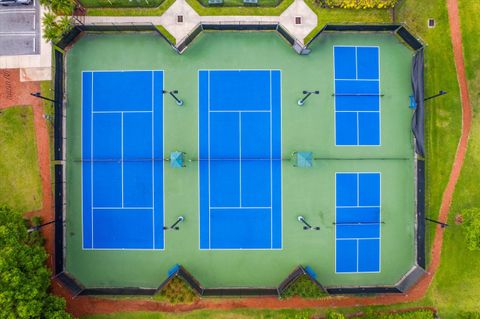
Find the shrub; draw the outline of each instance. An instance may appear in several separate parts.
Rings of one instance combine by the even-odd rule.
[[[344,319],[346,318],[343,314],[333,311],[329,311],[327,314],[326,319]]]
[[[358,317],[358,319],[433,319],[435,318],[434,314],[431,310],[427,310],[421,309],[423,310],[417,310],[405,312],[393,313],[379,313],[371,312],[362,316]]]
[[[394,6],[398,0],[325,0],[327,6],[332,7],[350,9],[371,9],[375,8],[380,9],[385,9],[394,7]]]
[[[302,275],[283,292],[282,297],[287,298],[295,296],[306,298],[318,298],[323,297],[327,295],[323,290],[310,280],[307,275]]]
[[[155,299],[163,301],[167,301],[172,304],[183,303],[189,303],[193,302],[198,298],[194,291],[180,278],[176,275],[166,286],[162,288],[158,295],[155,296]]]
[[[462,213],[464,218],[463,225],[466,240],[467,248],[470,250],[480,250],[480,208],[472,208],[463,211]]]

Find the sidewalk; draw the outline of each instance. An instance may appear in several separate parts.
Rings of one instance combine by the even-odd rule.
[[[287,29],[289,33],[302,43],[304,39],[317,25],[317,15],[307,6],[303,0],[296,0],[279,16],[199,16],[188,4],[185,0],[176,0],[162,16],[137,16],[133,17],[107,16],[87,16],[85,19],[85,24],[140,23],[151,23],[155,25],[162,25],[173,35],[178,43],[190,33],[200,23],[207,23],[211,22],[218,23],[252,23],[252,24],[269,22],[274,23],[279,23]],[[301,23],[295,24],[295,17],[300,17]],[[183,16],[183,22],[178,22],[178,16]]]

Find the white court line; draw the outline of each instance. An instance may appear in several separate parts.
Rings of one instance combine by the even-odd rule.
[[[359,174],[356,174],[357,186],[356,184],[357,188],[356,186],[357,197],[356,195],[357,206],[360,206],[359,198],[360,196],[360,185],[359,180],[360,178]],[[357,116],[357,124],[358,122],[358,114]]]
[[[272,111],[268,110],[211,110],[208,112],[213,113],[268,113]]]
[[[357,258],[356,263],[356,272],[359,272],[359,251],[360,253],[359,246],[359,241],[357,238],[356,243],[356,260]]]
[[[165,97],[165,94],[161,93],[162,108],[161,112],[162,118],[162,127],[161,131],[162,137],[162,143],[161,156],[163,157],[165,153],[165,133],[164,135],[165,129],[165,105],[164,101]],[[166,215],[165,204],[165,163],[163,163],[161,167],[162,177],[162,211],[163,219],[162,223],[163,223],[162,227],[165,226]],[[165,72],[166,71],[162,70],[162,91],[165,86]],[[163,247],[162,251],[166,249],[166,237],[164,233],[163,240]]]
[[[379,145],[377,146],[381,146],[382,145],[382,141],[381,136],[382,136],[381,131],[382,131],[381,124],[382,123],[381,118],[381,112],[382,108],[380,95],[378,98],[379,108]],[[377,50],[378,60],[377,58],[378,64],[378,91],[380,94],[381,90],[380,69],[380,49],[378,46]]]
[[[208,137],[207,135],[208,147],[208,224],[208,249],[211,249],[211,188],[210,184],[211,178],[210,174],[211,168],[210,157],[210,71],[207,71],[207,92],[208,96],[207,103],[207,117],[208,115],[207,124],[207,129]]]
[[[242,207],[242,130],[241,126],[242,124],[241,120],[242,114],[240,113],[238,114],[239,120],[239,207]]]
[[[380,208],[380,206],[360,206],[356,205],[358,206],[337,206],[337,208]]]
[[[340,111],[334,111],[337,113],[379,113],[379,111],[352,111],[346,110],[342,110]]]
[[[381,99],[380,94],[378,97],[379,110],[375,111],[342,111],[336,110],[336,97],[334,97],[334,132],[335,146],[340,147],[350,147],[354,146],[361,147],[381,147]],[[333,65],[334,83],[334,92],[336,92],[336,81],[377,81],[379,86],[378,88],[379,95],[381,90],[380,77],[380,48],[377,46],[360,46],[363,47],[369,47],[377,48],[378,52],[378,79],[358,79],[358,46],[333,46],[333,55],[334,61]],[[340,113],[343,112],[356,112],[357,126],[357,144],[342,145],[338,145],[336,139],[337,135],[336,128],[336,113]],[[335,73],[335,47],[355,47],[355,69],[356,75],[355,79],[337,79]],[[360,144],[360,137],[359,116],[361,112],[368,113],[379,113],[379,145],[364,144]]]
[[[281,155],[283,150],[282,147],[283,136],[282,133],[283,126],[282,121],[282,83],[283,85],[282,78],[282,72],[283,71],[279,70],[279,88],[278,97],[279,127],[279,154]],[[280,160],[280,170],[279,168],[280,176],[280,201],[279,205],[280,213],[280,233],[281,231],[280,246],[283,250],[283,220],[284,216],[283,211],[283,164]]]
[[[242,175],[241,164],[243,160],[242,157],[242,113],[269,113],[270,119],[270,158],[262,159],[249,159],[247,160],[270,161],[270,202],[272,206],[273,199],[273,170],[272,165],[273,158],[272,154],[273,150],[272,143],[273,145],[272,108],[273,99],[272,96],[272,70],[261,70],[264,71],[268,71],[270,76],[270,101],[269,110],[211,110],[212,106],[210,103],[211,85],[210,80],[211,70],[206,70],[208,77],[208,104],[208,157],[209,177],[208,185],[209,203],[209,250],[280,250],[273,247],[273,209],[270,205],[269,207],[248,207],[242,206]],[[226,159],[212,159],[210,156],[211,147],[210,146],[210,113],[238,113],[239,118],[238,122],[239,128],[239,152],[240,154],[239,159],[230,159],[233,161],[240,161],[240,167],[239,171],[240,177],[239,182],[240,188],[240,203],[239,207],[212,207],[211,204],[210,171],[211,161],[219,160],[223,161]],[[237,248],[219,249],[211,247],[211,213],[212,209],[270,209],[270,218],[271,222],[270,233],[271,240],[270,247],[265,248],[251,249]]]
[[[270,70],[269,74],[270,96],[269,94],[270,104],[269,124],[270,126],[270,137],[269,142],[270,142],[269,146],[270,150],[270,205],[273,206],[273,181],[272,154],[272,140],[273,136],[272,129],[272,71]],[[270,248],[273,248],[273,209],[270,209],[270,237],[271,241],[270,244]]]
[[[93,111],[94,114],[100,113],[101,114],[111,114],[128,113],[152,113],[152,111],[150,110],[131,111],[127,110],[123,111],[118,110],[115,110],[111,111]],[[99,108],[101,108],[100,106]]]
[[[82,250],[85,249],[85,238],[84,217],[85,211],[84,188],[83,190],[84,184],[84,166],[82,163],[81,168],[81,172],[82,172],[80,184],[81,194],[81,232]],[[80,110],[81,114],[80,116],[81,132],[81,156],[84,157],[84,134],[83,119],[84,121],[83,114],[84,104],[83,97],[84,93],[83,72],[81,74],[81,94],[80,98],[81,102],[80,104],[81,106]],[[92,204],[89,206],[93,206]]]
[[[272,209],[272,207],[270,206],[260,207],[262,206],[249,206],[233,207],[229,207],[223,206],[225,207],[210,207],[210,209],[220,210],[224,210],[241,209]]]
[[[104,206],[102,207],[92,207],[92,209],[97,210],[128,210],[132,209],[139,210],[150,210],[154,208],[152,207],[110,207]]]
[[[363,81],[368,82],[372,82],[379,81],[379,79],[350,79],[334,78],[335,81],[357,81],[361,82]]]
[[[124,115],[122,111],[121,116],[121,166],[122,186],[122,192],[121,196],[122,200],[122,207],[124,207]]]
[[[380,237],[343,237],[345,238],[341,237],[343,238],[336,238],[336,240],[343,241],[360,240],[379,240],[382,238]]]
[[[198,164],[197,177],[197,184],[198,190],[197,194],[198,210],[198,221],[199,219],[198,228],[198,239],[199,247],[198,245],[199,250],[202,250],[202,237],[201,232],[202,228],[201,226],[202,216],[202,212],[201,189],[201,174],[200,170],[201,170],[200,160]],[[197,109],[198,113],[197,122],[197,133],[198,133],[197,147],[199,158],[202,153],[200,139],[201,141],[201,103],[200,76],[201,72],[197,70],[197,94],[198,104]]]
[[[93,250],[94,246],[94,229],[93,208],[94,203],[93,182],[93,131],[94,133],[93,126],[93,122],[94,124],[93,117],[94,116],[93,111],[94,106],[93,103],[94,97],[93,88],[94,84],[94,80],[93,71],[91,74],[91,112],[90,116],[91,124],[91,139],[90,143],[91,149],[91,247]]]
[[[336,111],[337,113],[336,106],[336,96],[334,96],[333,99],[334,112],[333,113],[333,119],[334,139],[334,145],[337,146],[338,146],[337,142],[336,119]],[[335,47],[334,45],[332,49],[333,59],[332,67],[333,69],[333,76],[334,80],[333,81],[333,89],[334,95],[336,92],[336,82],[335,80],[336,76],[335,67],[336,63],[335,52]]]
[[[359,120],[359,112],[356,112],[356,116],[357,132],[357,146],[360,145],[360,135]]]
[[[94,237],[93,232],[94,228],[93,219],[93,209],[99,210],[104,209],[113,209],[124,210],[133,209],[146,210],[150,209],[154,210],[154,206],[150,207],[124,207],[124,188],[123,181],[124,183],[123,172],[123,151],[124,143],[123,139],[124,119],[124,113],[152,113],[152,122],[153,120],[153,106],[151,111],[93,111],[94,107],[94,85],[93,83],[94,73],[108,72],[110,71],[91,71],[92,81],[91,94],[92,98],[91,105],[92,103],[91,112],[91,165],[91,188],[92,204],[91,208],[92,220],[92,248],[86,250],[137,250],[139,251],[156,250],[155,248],[150,248],[146,249],[142,248],[138,249],[134,248],[95,248],[93,242]],[[122,159],[121,157],[122,165],[122,207],[93,207],[93,114],[97,113],[116,114],[121,114],[121,145]],[[125,70],[121,72],[139,72],[141,71],[135,70]],[[146,70],[143,72],[154,72],[151,70]],[[154,195],[154,191],[152,187],[152,198]],[[153,246],[156,244],[154,239]],[[152,181],[153,179],[153,170],[152,172]],[[153,133],[153,125],[152,127],[152,135]],[[153,136],[152,138],[152,145],[153,143]],[[164,222],[165,220],[165,213],[164,215]],[[82,71],[83,73],[88,71]],[[152,230],[155,231],[155,228]],[[163,70],[162,75],[163,77]]]
[[[357,50],[358,52],[358,48],[356,45],[355,47],[355,79],[358,80],[358,54]]]
[[[381,223],[378,223],[379,237],[367,237],[363,238],[357,237],[349,237],[337,238],[337,227],[342,225],[336,224],[334,228],[335,238],[335,242],[341,240],[357,240],[357,272],[336,272],[337,266],[336,261],[337,251],[337,247],[335,243],[335,273],[341,274],[356,273],[379,273],[381,270]],[[371,272],[358,271],[358,260],[359,256],[358,241],[361,240],[379,240],[379,270]],[[357,177],[357,204],[359,204],[359,196],[360,188],[359,183],[360,175],[367,174],[374,174],[379,175],[379,190],[380,202],[381,200],[381,172],[335,172],[335,223],[337,223],[337,208],[379,208],[380,212],[379,221],[381,221],[381,206],[356,206],[358,207],[350,206],[336,206],[337,200],[337,194],[336,190],[337,176],[339,174],[355,174]],[[351,224],[357,226],[370,226],[368,225],[363,225]]]
[[[152,142],[151,146],[152,166],[152,208],[153,206],[152,215],[152,245],[154,250],[155,248],[155,244],[156,240],[155,233],[155,199],[154,176],[154,171],[155,173],[154,166],[154,111],[154,78],[155,74],[153,70],[151,72],[152,81],[151,91],[152,89],[151,96],[151,109],[152,113],[151,116],[151,134]],[[162,156],[163,158],[163,153]]]

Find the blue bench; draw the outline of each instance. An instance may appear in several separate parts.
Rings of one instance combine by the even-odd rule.
[[[211,5],[219,5],[223,4],[223,0],[208,0],[208,4]]]

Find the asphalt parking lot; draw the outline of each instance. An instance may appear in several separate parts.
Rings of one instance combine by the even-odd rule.
[[[40,49],[40,21],[38,0],[33,0],[32,4],[25,6],[26,5],[6,6],[0,6],[0,55],[27,55],[38,54]]]

